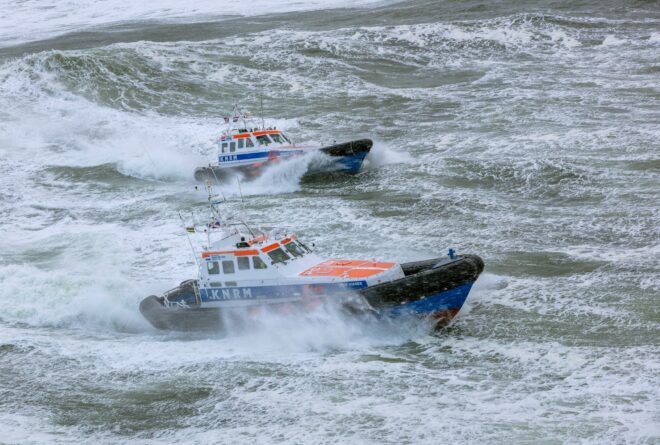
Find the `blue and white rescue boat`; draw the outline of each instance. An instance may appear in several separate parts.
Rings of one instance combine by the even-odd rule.
[[[207,166],[195,169],[194,176],[197,181],[212,180],[223,180],[229,172],[237,171],[248,177],[254,177],[260,175],[265,168],[279,162],[309,153],[318,152],[328,155],[329,161],[311,171],[317,173],[332,171],[338,171],[355,174],[359,172],[363,163],[373,144],[370,139],[362,139],[321,147],[300,145],[294,144],[290,138],[281,130],[273,126],[267,127],[262,123],[260,127],[252,120],[249,112],[243,112],[235,105],[232,116],[224,117],[227,127],[218,139],[218,148],[217,163],[212,163]]]
[[[211,203],[206,217],[185,227],[190,237],[202,237],[201,249],[194,249],[199,272],[197,279],[188,280],[159,296],[149,296],[140,303],[140,312],[157,329],[188,330],[222,330],[229,326],[248,325],[265,311],[275,313],[306,312],[325,304],[337,304],[349,312],[378,317],[396,317],[406,314],[432,319],[442,326],[457,315],[484,266],[483,261],[477,255],[456,255],[451,248],[448,256],[401,264],[390,261],[335,259],[322,258],[300,240],[296,234],[284,230],[259,231],[240,221],[230,222],[221,217],[216,203]]]

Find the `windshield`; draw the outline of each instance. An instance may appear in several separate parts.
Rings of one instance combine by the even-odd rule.
[[[299,241],[295,241],[297,245],[301,247],[302,249],[308,253],[309,253],[313,252],[303,243]]]
[[[290,242],[284,246],[287,252],[293,256],[295,257],[299,257],[304,255],[305,253],[302,248],[298,246],[295,242]]]
[[[275,250],[268,252],[269,257],[273,260],[273,264],[287,261],[291,258],[280,248],[275,249]]]
[[[259,145],[269,145],[271,142],[267,135],[259,135],[261,136],[256,136],[256,138],[259,143]]]

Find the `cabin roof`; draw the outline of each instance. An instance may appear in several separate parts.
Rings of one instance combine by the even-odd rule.
[[[251,239],[244,241],[244,247],[235,249],[231,249],[235,243],[234,242],[235,237],[241,236],[241,234],[234,234],[231,240],[227,241],[225,249],[219,250],[207,250],[203,251],[201,257],[206,258],[216,255],[227,255],[242,256],[259,255],[260,252],[267,253],[286,245],[298,238],[294,233],[260,248],[268,238],[266,235],[261,235]],[[227,246],[231,250],[225,250]],[[216,248],[225,246],[216,246]]]
[[[269,129],[259,130],[253,129],[249,130],[245,129],[232,129],[229,133],[225,132],[221,138],[226,140],[231,139],[239,139],[248,138],[252,136],[272,135],[277,134],[282,134],[282,130],[273,129]]]
[[[329,260],[309,268],[299,274],[301,276],[328,277],[355,278],[365,278],[382,273],[394,267],[397,263],[389,262],[376,262],[360,260]]]

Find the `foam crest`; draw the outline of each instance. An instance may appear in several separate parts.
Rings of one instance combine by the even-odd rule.
[[[0,266],[0,281],[3,285],[2,298],[4,309],[1,318],[7,322],[21,322],[36,326],[43,326],[127,331],[144,330],[148,326],[136,310],[135,301],[132,297],[135,292],[135,283],[127,279],[113,267],[105,267],[103,259],[94,260],[94,265],[71,264],[71,269],[51,270],[29,265],[18,265]]]
[[[606,36],[601,44],[601,46],[618,46],[627,43],[625,39],[623,39],[619,38],[612,34],[610,34]]]
[[[378,168],[386,165],[395,164],[409,163],[413,160],[407,150],[402,147],[396,147],[391,143],[381,140],[374,140],[373,146],[369,153],[365,159],[365,164],[363,168]]]
[[[352,7],[364,7],[384,2],[380,0],[333,0],[329,2],[317,0],[307,0],[293,3],[281,0],[257,0],[248,4],[232,1],[201,0],[191,4],[184,4],[175,0],[160,0],[155,3],[141,3],[128,0],[86,0],[74,3],[48,0],[35,7],[34,2],[28,2],[18,5],[8,0],[3,0],[0,4],[0,9],[12,12],[0,16],[0,45],[4,46],[42,39],[68,32],[86,30],[129,22],[152,20],[184,21],[189,22],[200,21],[238,15],[247,16],[298,11]]]
[[[538,16],[523,14],[485,20],[443,23],[434,23],[410,25],[401,25],[389,27],[366,27],[351,35],[350,39],[354,42],[369,41],[377,44],[382,47],[381,52],[390,52],[389,47],[405,43],[415,46],[422,50],[446,49],[447,45],[463,44],[455,49],[460,52],[465,50],[464,43],[474,44],[476,48],[483,46],[493,49],[492,44],[501,45],[506,48],[517,49],[524,49],[529,47],[558,46],[572,48],[580,45],[578,34],[572,33],[570,29],[546,21],[543,16]],[[348,48],[355,48],[355,42]]]
[[[0,66],[0,98],[13,115],[21,115],[21,120],[0,122],[0,129],[11,148],[9,156],[24,157],[26,153],[42,165],[90,166],[111,163],[117,164],[120,172],[142,178],[168,180],[191,179],[194,168],[208,163],[207,153],[215,151],[214,141],[219,123],[217,120],[182,118],[127,112],[101,106],[70,92],[48,67],[49,56],[37,55]]]
[[[45,225],[39,230],[12,226],[8,239],[4,240],[0,248],[4,251],[21,252],[17,260],[0,264],[0,296],[4,309],[0,317],[3,321],[27,323],[34,326],[76,328],[106,331],[138,331],[148,329],[148,324],[138,312],[138,302],[147,295],[160,293],[172,285],[168,281],[191,272],[187,263],[192,262],[184,240],[178,240],[171,234],[176,228],[176,222],[142,221],[140,231],[114,222],[109,223],[101,221],[81,223],[76,218]],[[114,209],[122,202],[103,202],[92,210],[96,213]],[[158,240],[164,239],[162,248]]]

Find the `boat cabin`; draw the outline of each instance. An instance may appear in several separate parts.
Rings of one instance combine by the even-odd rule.
[[[225,293],[233,299],[251,299],[250,295],[236,295],[235,292],[251,293],[253,288],[264,286],[275,286],[280,294],[287,295],[290,286],[325,284],[356,288],[360,288],[389,279],[394,280],[404,276],[401,266],[392,262],[380,262],[364,260],[332,260],[326,261],[313,252],[292,233],[283,229],[274,229],[266,233],[254,230],[243,221],[222,218],[217,208],[208,184],[211,219],[200,214],[202,219],[196,218],[193,211],[192,217],[193,225],[186,227],[186,232],[197,234],[203,238],[201,254],[198,250],[199,285],[201,291],[210,292],[211,298],[224,298]]]
[[[315,257],[311,250],[297,239],[296,235],[285,236],[274,242],[265,235],[250,239],[238,232],[211,245],[209,249],[201,252],[200,277],[203,285],[211,287],[235,286],[241,281],[247,281],[277,279],[291,272],[295,274],[307,268],[307,261],[297,261],[307,257]],[[301,264],[295,268],[294,260]],[[308,258],[316,263],[318,258]],[[294,266],[283,269],[282,266]]]
[[[202,252],[200,267],[200,282],[202,288],[218,288],[239,287],[247,285],[263,285],[269,283],[277,284],[308,282],[346,282],[359,288],[367,284],[364,280],[379,282],[387,277],[394,279],[403,278],[403,273],[399,265],[393,262],[380,262],[364,260],[334,260],[324,261],[314,253],[294,235],[270,238],[265,234],[246,241],[247,237],[236,232],[232,235],[225,237],[219,242],[212,244],[210,248]]]
[[[267,149],[272,145],[280,147],[290,147],[294,145],[289,138],[280,130],[274,128],[262,129],[250,128],[252,129],[234,129],[229,132],[224,132],[219,141],[220,153],[225,154],[236,154],[241,152]]]

